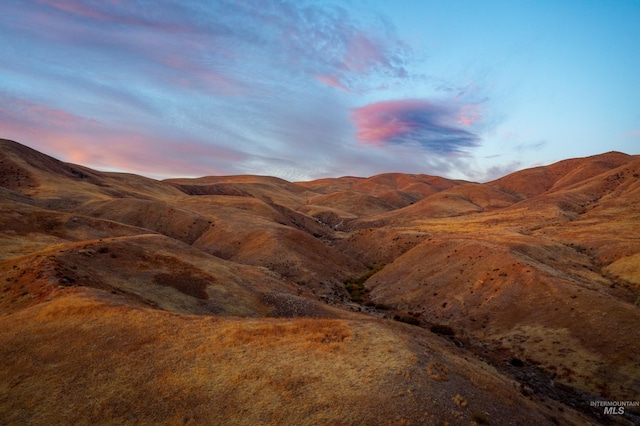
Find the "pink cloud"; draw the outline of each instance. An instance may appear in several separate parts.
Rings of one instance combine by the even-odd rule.
[[[234,26],[234,35],[244,42],[251,44],[259,43],[261,49],[271,50],[271,55],[265,59],[288,64],[285,68],[299,70],[329,86],[352,92],[370,90],[372,86],[367,79],[375,76],[394,77],[406,77],[407,73],[405,67],[410,55],[410,49],[397,36],[391,26],[373,22],[366,27],[343,6],[321,6],[312,2],[300,2],[285,0],[277,2],[266,2],[259,9],[250,2],[239,2],[238,11],[242,10],[249,19],[245,22],[238,20],[241,25],[245,24],[250,31],[236,32]],[[271,40],[260,37],[271,32],[275,37]],[[254,31],[252,27],[260,26],[263,31]],[[278,44],[271,44],[274,39]],[[239,15],[235,10],[233,15]]]
[[[446,153],[455,151],[463,147],[475,146],[479,138],[474,134],[456,127],[456,110],[449,105],[431,103],[426,100],[413,100],[399,100],[379,102],[354,109],[350,117],[357,129],[356,137],[360,142],[373,144],[379,146],[386,144],[415,144],[432,151]]]
[[[351,90],[343,84],[342,83],[338,78],[330,76],[324,75],[315,75],[314,78],[318,81],[328,86],[334,87],[346,92],[351,92]]]
[[[178,32],[191,33],[196,31],[193,25],[186,24],[183,22],[178,23],[174,20],[175,16],[171,16],[170,19],[162,19],[163,5],[158,3],[155,8],[146,8],[144,15],[140,14],[140,10],[139,6],[133,2],[122,2],[119,0],[105,0],[94,2],[89,2],[81,0],[37,0],[41,3],[58,10],[74,16],[107,23],[112,23],[128,25],[136,27],[145,27],[166,33],[174,33]]]
[[[157,135],[149,135],[126,132],[114,133],[106,132],[94,136],[87,140],[66,140],[66,146],[58,146],[57,148],[72,155],[80,149],[84,151],[84,157],[81,162],[94,167],[130,171],[155,176],[199,176],[215,174],[222,174],[222,168],[215,164],[242,161],[247,156],[233,150],[217,147],[194,141],[174,139]],[[99,150],[87,150],[87,143],[100,148]]]
[[[184,74],[197,73],[190,81],[181,76],[168,80],[183,88],[190,83],[200,89],[210,89],[227,94],[236,94],[264,79],[266,72],[313,78],[328,86],[351,92],[361,92],[378,88],[370,77],[406,77],[405,67],[411,50],[397,36],[391,26],[373,22],[365,27],[344,7],[292,1],[265,2],[258,7],[253,2],[237,1],[205,2],[159,2],[152,7],[145,7],[141,2],[68,0],[37,0],[42,13],[34,14],[32,10],[23,14],[35,21],[36,14],[42,22],[33,22],[27,28],[47,33],[47,39],[55,38],[71,48],[90,49],[91,54],[126,52],[127,67],[147,69],[159,64]],[[198,78],[206,74],[213,74],[214,78]],[[152,77],[159,73],[151,71],[146,74]],[[261,78],[251,79],[256,73]]]
[[[5,96],[0,103],[0,127],[3,131],[2,137],[17,141],[54,156],[62,160],[100,169],[129,171],[156,177],[183,176],[201,176],[209,174],[226,174],[223,170],[229,171],[228,164],[235,164],[247,159],[248,155],[231,148],[217,146],[207,143],[162,133],[162,129],[134,129],[116,128],[57,108]]]
[[[348,96],[336,93],[332,88],[355,94],[381,89],[381,81],[392,87],[411,65],[412,54],[389,22],[348,5],[322,2],[286,0],[261,2],[228,0],[148,3],[139,1],[93,0],[33,0],[8,3],[7,28],[17,30],[8,43],[29,54],[13,57],[7,88],[18,97],[32,100],[32,105],[4,102],[8,109],[0,110],[2,135],[91,167],[114,168],[154,174],[202,174],[217,168],[227,173],[262,164],[291,164],[291,170],[303,163],[300,158],[336,157],[343,148],[339,145],[352,131],[345,109]],[[363,121],[358,137],[369,144],[401,143],[405,140],[428,141],[424,122],[405,111],[386,109],[393,117],[371,114]],[[335,141],[332,149],[327,148],[327,139]]]
[[[344,63],[347,69],[358,71],[367,71],[379,64],[387,65],[385,56],[378,45],[377,45],[368,37],[365,34],[359,33],[350,38],[348,43],[344,59]]]
[[[24,143],[64,161],[83,165],[100,170],[131,172],[157,178],[187,176],[200,176],[216,174],[228,174],[229,170],[225,167],[227,163],[233,163],[245,160],[247,156],[239,152],[194,141],[179,140],[157,135],[148,135],[131,132],[114,132],[104,128],[97,132],[73,135],[63,132],[49,132],[43,129],[36,129],[28,134],[19,135],[10,139]]]
[[[475,104],[466,104],[461,107],[459,113],[457,122],[467,127],[469,127],[482,119],[480,108]]]
[[[80,0],[38,0],[42,3],[46,4],[51,7],[67,13],[105,22],[120,22],[130,24],[141,24],[140,20],[124,19],[124,20],[116,15],[104,12],[95,7],[93,7]],[[121,5],[117,0],[112,0],[110,1],[103,1],[102,4],[109,3],[116,5]]]
[[[399,106],[397,103],[385,102],[373,104],[356,109],[351,116],[358,129],[357,134],[358,140],[362,142],[370,142],[376,144],[395,136],[406,133],[409,129],[410,124],[402,122],[396,115]]]
[[[371,104],[355,109],[351,116],[358,129],[357,134],[358,140],[362,142],[369,142],[377,144],[381,143],[392,138],[404,135],[416,127],[415,114],[427,114],[433,111],[434,107],[426,101],[416,100],[398,100],[396,101],[388,101]]]
[[[89,127],[96,124],[96,121],[70,113],[66,111],[22,99],[9,98],[0,104],[0,124],[2,124],[4,132],[7,128],[20,129],[38,129],[43,128],[70,131],[83,127]]]
[[[222,74],[211,68],[199,62],[192,57],[173,49],[162,48],[159,46],[149,50],[152,60],[163,65],[168,69],[166,81],[177,86],[191,88],[230,95],[237,95],[245,93],[250,89],[245,83],[227,75]]]

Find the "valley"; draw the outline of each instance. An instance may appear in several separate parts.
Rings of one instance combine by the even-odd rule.
[[[268,176],[216,176],[155,180],[130,174],[102,172],[63,162],[13,141],[0,140],[0,352],[4,362],[0,370],[0,424],[25,424],[156,423],[177,424],[451,424],[628,425],[640,423],[640,409],[629,407],[622,416],[606,414],[591,401],[639,401],[640,391],[640,156],[613,152],[520,171],[491,182],[475,183],[433,176],[392,173],[365,178],[347,176],[295,183]]]

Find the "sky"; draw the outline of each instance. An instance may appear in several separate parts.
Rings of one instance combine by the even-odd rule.
[[[640,0],[541,0],[533,1],[397,0],[306,1],[293,0],[1,0],[0,5],[0,138],[14,140],[60,159],[100,170],[129,172],[157,178],[245,174],[277,176],[292,181],[341,176],[370,176],[386,172],[421,173],[484,183],[517,170],[610,151],[640,154]]]

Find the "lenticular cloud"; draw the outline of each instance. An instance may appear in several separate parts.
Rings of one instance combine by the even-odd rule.
[[[460,111],[465,107],[458,107],[421,100],[399,100],[379,102],[353,109],[351,118],[357,129],[357,138],[362,143],[371,144],[381,146],[388,144],[411,144],[418,145],[430,151],[447,154],[457,152],[464,148],[476,146],[479,141],[478,135],[459,127]]]

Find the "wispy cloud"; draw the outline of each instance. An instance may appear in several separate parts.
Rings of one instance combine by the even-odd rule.
[[[3,137],[12,138],[61,157],[93,167],[125,170],[157,176],[251,173],[276,175],[292,180],[343,174],[368,175],[392,170],[417,172],[446,173],[459,165],[445,156],[458,155],[480,143],[477,127],[484,119],[483,104],[458,93],[450,101],[401,100],[371,103],[355,108],[364,98],[375,99],[393,85],[414,84],[420,77],[410,71],[416,67],[413,53],[388,21],[376,14],[341,3],[285,0],[261,2],[238,0],[156,1],[152,7],[142,0],[25,0],[0,4],[0,13],[6,18],[0,32],[8,52],[0,58],[0,97],[6,107],[0,110]]]
[[[396,100],[374,103],[354,109],[351,117],[357,128],[357,136],[359,141],[363,143],[371,143],[379,146],[389,144],[416,144],[429,151],[444,154],[456,153],[463,149],[476,146],[479,142],[479,137],[475,134],[460,127],[460,116],[466,117],[467,105],[456,107],[445,104],[438,104],[424,100]],[[461,124],[470,125],[476,120],[472,117]]]
[[[462,125],[466,127],[471,127],[476,123],[482,120],[482,116],[481,107],[477,104],[466,104],[461,107],[459,111],[458,116],[457,123]]]
[[[369,89],[368,78],[374,76],[401,78],[407,77],[406,64],[410,57],[410,49],[394,33],[393,29],[381,18],[371,15],[367,18],[357,17],[341,6],[297,1],[264,2],[220,0],[212,3],[204,1],[181,2],[161,1],[155,3],[153,8],[140,1],[123,2],[115,1],[91,2],[80,0],[41,0],[36,3],[57,13],[59,21],[48,25],[49,32],[60,41],[67,41],[74,45],[95,45],[103,49],[118,48],[123,56],[126,52],[135,53],[138,60],[152,60],[179,71],[214,73],[223,80],[244,79],[254,85],[260,69],[278,67],[278,73],[304,74],[308,77],[321,76],[319,81],[337,87],[345,87],[352,91]],[[259,69],[252,72],[247,66],[248,62]],[[30,19],[37,20],[39,15],[32,15]],[[78,32],[82,32],[83,38],[77,39]]]
[[[156,177],[174,176],[179,175],[194,176],[235,171],[229,164],[240,164],[251,156],[229,147],[220,147],[192,139],[180,138],[177,134],[151,135],[138,132],[134,129],[117,128],[96,120],[16,98],[0,92],[0,127],[3,131],[3,137],[19,141],[25,138],[38,141],[38,149],[67,161],[91,166],[106,170],[135,171]]]
[[[79,116],[60,109],[53,108],[26,100],[13,97],[4,93],[0,92],[0,122],[4,129],[12,128],[20,130],[27,128],[35,129],[41,126],[56,131],[74,131],[80,128],[89,128],[95,125],[96,121]]]
[[[513,147],[514,150],[520,153],[531,151],[537,151],[543,149],[549,143],[545,140],[540,140],[540,141],[529,143],[524,143],[518,144]]]

